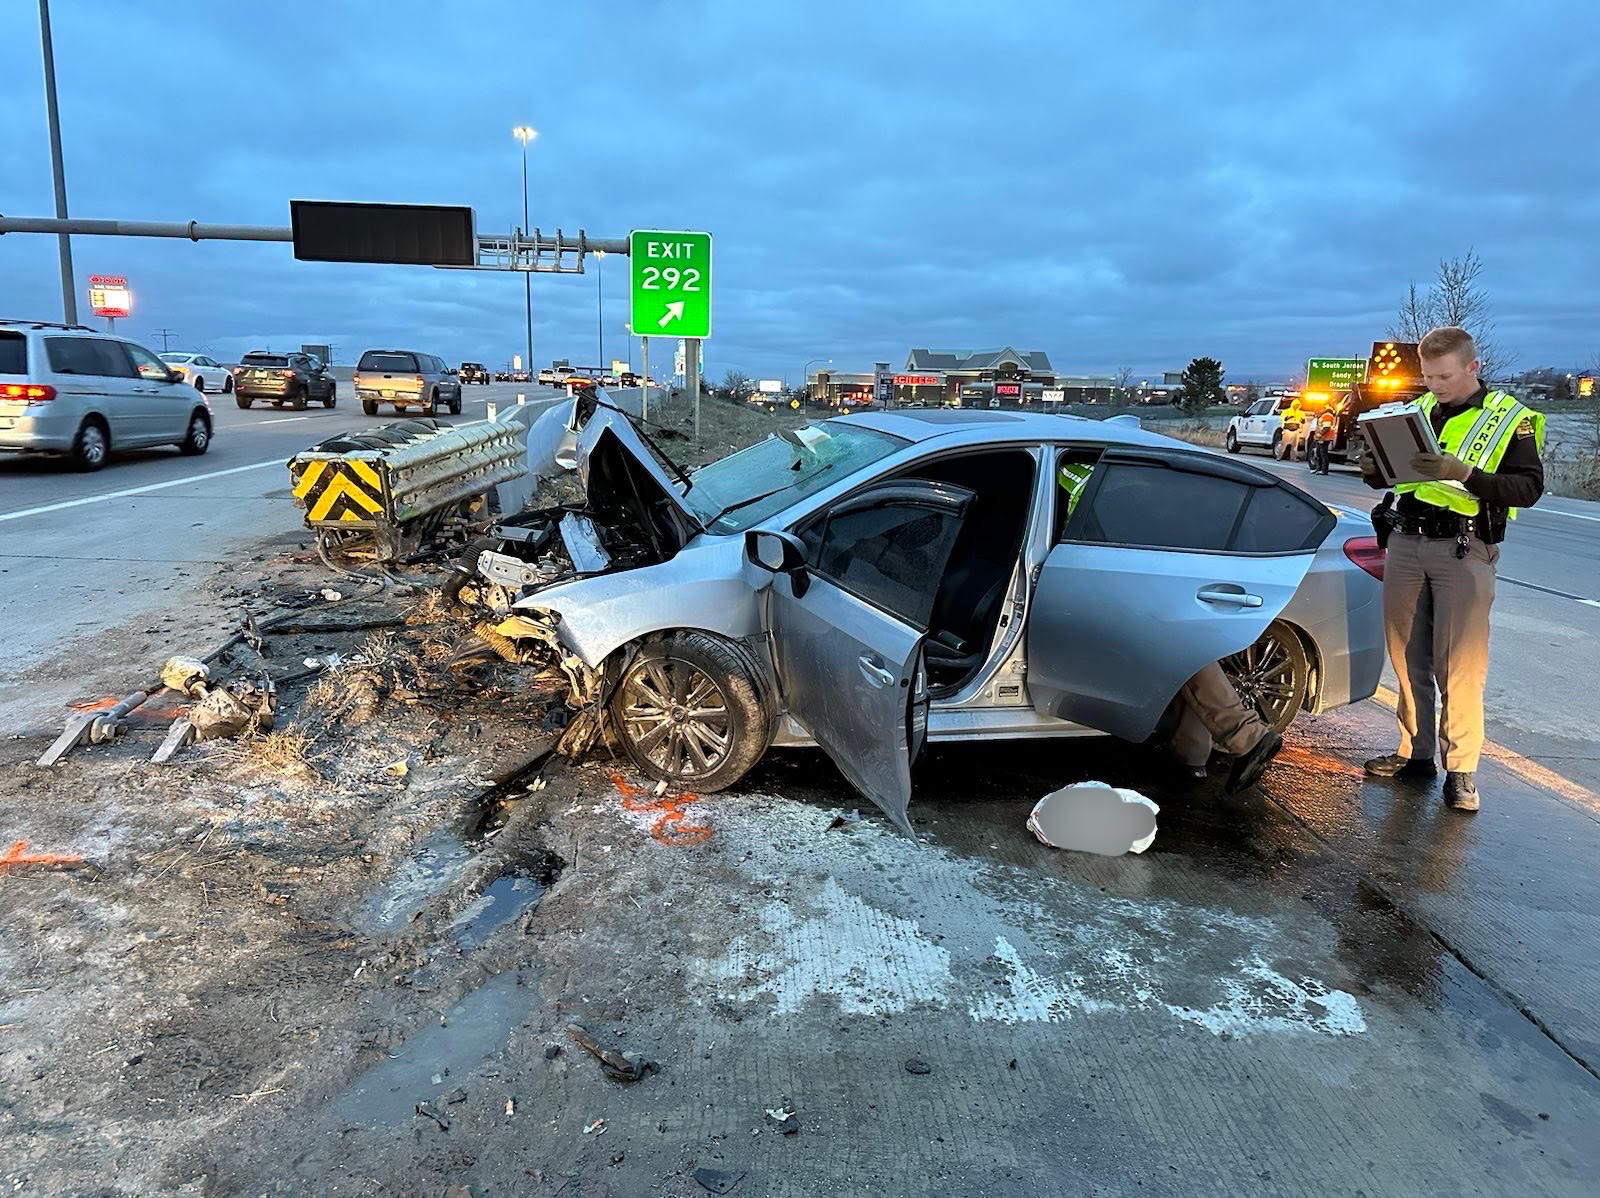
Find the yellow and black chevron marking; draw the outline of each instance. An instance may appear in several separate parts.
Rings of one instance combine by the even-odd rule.
[[[339,523],[371,523],[385,518],[382,483],[376,469],[367,462],[358,460],[315,460],[306,464],[292,488],[294,498],[306,507],[308,524]]]

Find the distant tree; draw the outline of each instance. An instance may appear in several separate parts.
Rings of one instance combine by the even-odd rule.
[[[1554,383],[1552,398],[1554,402],[1563,402],[1570,401],[1573,397],[1573,389],[1571,380],[1564,374],[1557,377]]]
[[[1121,366],[1115,376],[1112,394],[1112,402],[1119,405],[1130,405],[1136,402],[1135,388],[1133,382],[1133,369],[1128,366]]]
[[[735,401],[744,401],[751,395],[755,393],[755,387],[751,379],[741,371],[730,369],[725,375],[720,386],[719,390],[725,397]]]
[[[1211,357],[1198,357],[1192,360],[1181,376],[1181,389],[1175,394],[1174,403],[1188,414],[1198,412],[1214,404],[1227,402],[1223,386],[1224,370],[1221,362]]]
[[[1480,363],[1480,375],[1487,381],[1497,381],[1508,369],[1515,358],[1495,339],[1496,326],[1489,297],[1481,282],[1485,267],[1481,259],[1471,247],[1457,258],[1440,259],[1433,285],[1423,294],[1412,280],[1388,335],[1396,340],[1416,342],[1433,327],[1456,326],[1466,329],[1474,338]]]

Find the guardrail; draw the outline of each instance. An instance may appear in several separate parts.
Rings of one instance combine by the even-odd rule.
[[[414,552],[451,516],[468,514],[489,491],[526,473],[525,430],[488,421],[452,426],[428,418],[398,421],[364,433],[335,436],[297,454],[288,461],[294,503],[306,511],[305,524],[322,535],[359,533],[371,536],[379,561],[390,561]]]

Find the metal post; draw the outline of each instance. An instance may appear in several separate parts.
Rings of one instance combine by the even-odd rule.
[[[531,314],[531,269],[525,272],[526,352],[526,362],[530,380],[536,376],[533,364],[533,348]],[[525,237],[529,230],[529,215],[527,169],[527,140],[522,139],[522,174],[524,209],[524,224],[522,232]]]
[[[641,422],[648,419],[648,401],[649,385],[648,362],[648,338],[641,334],[641,373],[642,379]]]
[[[690,338],[685,340],[685,370],[693,407],[693,416],[694,436],[696,443],[700,443],[701,437],[700,408],[700,339]]]
[[[39,0],[43,66],[54,184],[54,194],[57,219],[67,219],[68,213],[63,158],[54,66],[51,27],[47,0]],[[61,233],[58,237],[64,320],[68,325],[78,323],[77,302],[69,234]]]
[[[106,331],[109,333],[115,333],[115,317],[107,316],[106,319]]]
[[[597,325],[599,364],[602,371],[606,371],[607,365],[603,348],[603,289],[602,285],[604,252],[597,252],[596,256],[597,300]]]

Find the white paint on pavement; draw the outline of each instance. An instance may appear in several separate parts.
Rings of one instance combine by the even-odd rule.
[[[269,460],[106,493],[0,514],[0,523],[144,494],[165,489],[187,485],[268,467],[283,467],[285,460],[281,456]]]
[[[902,837],[880,824],[863,821],[835,840],[826,827],[831,813],[759,795],[742,795],[700,800],[715,811],[715,835],[750,881],[773,896],[750,929],[731,939],[725,956],[699,964],[690,986],[708,998],[761,1005],[770,1017],[791,1016],[817,1003],[832,1003],[843,1014],[877,1017],[918,1009],[960,1012],[976,1022],[1018,1025],[1111,1015],[1187,1023],[1215,1035],[1312,1034],[1343,1037],[1367,1030],[1357,999],[1314,978],[1303,963],[1331,952],[1329,930],[1313,918],[1286,921],[1175,901],[1118,897],[1049,873],[961,855]]]

